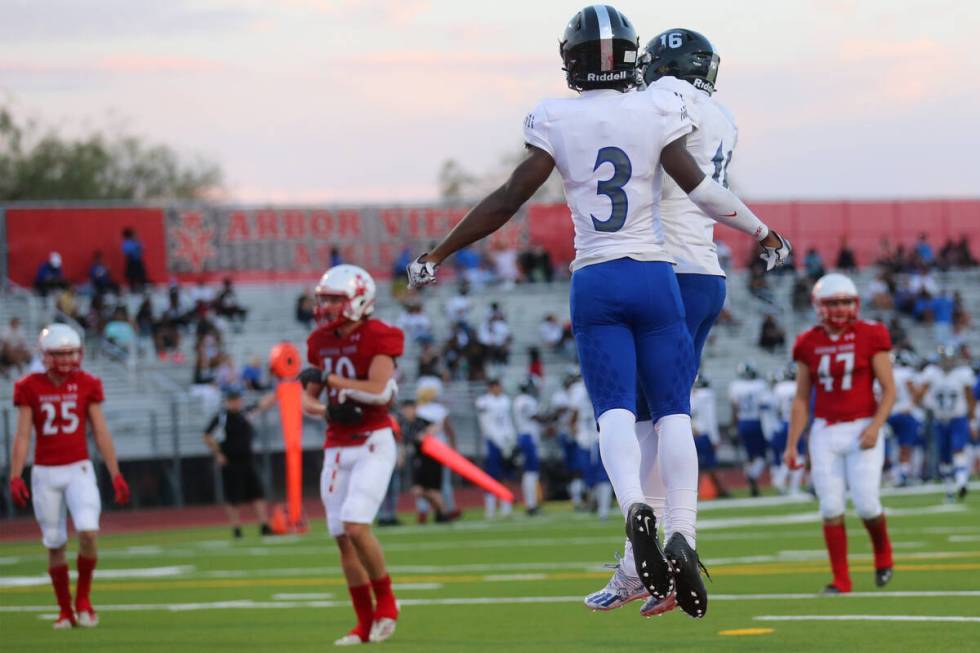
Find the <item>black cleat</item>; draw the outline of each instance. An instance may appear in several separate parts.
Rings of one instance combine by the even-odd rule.
[[[233,537],[236,539],[240,539],[244,536],[243,535],[241,527],[234,527],[233,530]]]
[[[841,590],[835,585],[832,583],[826,586],[823,590],[822,593],[826,595],[835,595],[842,594]]]
[[[626,533],[633,549],[637,575],[648,592],[656,599],[663,600],[674,592],[675,586],[673,571],[665,556],[657,535],[656,517],[652,508],[644,503],[633,503],[629,509],[626,524]]]
[[[887,567],[880,569],[876,569],[875,574],[875,583],[877,587],[883,587],[889,583],[893,575],[893,567]]]
[[[750,493],[751,497],[757,497],[762,496],[758,486],[758,483],[756,479],[749,478],[748,480],[750,487]]]
[[[706,613],[708,605],[708,595],[701,576],[702,565],[695,550],[691,548],[682,534],[676,532],[666,544],[665,551],[668,561],[674,570],[676,581],[676,599],[677,603],[685,613],[694,618],[702,618]]]
[[[966,497],[968,493],[968,487],[964,484],[959,490],[957,494],[959,500],[965,500]]]
[[[275,534],[271,527],[267,524],[262,524],[260,528],[260,535],[265,536],[270,536]]]

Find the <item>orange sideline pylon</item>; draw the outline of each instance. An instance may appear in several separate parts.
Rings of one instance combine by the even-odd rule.
[[[300,369],[300,357],[296,348],[290,342],[284,342],[275,346],[270,353],[270,368],[281,380],[276,389],[285,446],[286,472],[286,491],[288,511],[286,528],[291,532],[302,532],[306,530],[302,514],[302,405],[301,400],[302,386],[298,381],[294,380]]]
[[[718,495],[718,491],[716,486],[709,474],[702,474],[699,480],[698,496],[700,500],[704,501],[716,499]]]
[[[421,449],[422,453],[431,457],[472,483],[506,502],[514,503],[514,495],[510,490],[487,474],[455,450],[431,435],[425,435],[422,440]]]

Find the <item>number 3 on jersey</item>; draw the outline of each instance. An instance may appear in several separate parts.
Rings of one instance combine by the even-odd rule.
[[[598,152],[593,171],[598,170],[605,162],[613,165],[613,173],[610,178],[598,181],[597,186],[597,194],[609,197],[612,209],[609,218],[601,220],[594,215],[590,214],[595,230],[602,232],[616,232],[622,228],[626,220],[628,212],[628,197],[623,188],[629,181],[632,175],[632,166],[629,158],[624,151],[616,147],[603,147]]]
[[[42,434],[46,436],[52,436],[61,433],[74,433],[79,425],[79,419],[76,413],[76,402],[72,401],[64,401],[60,403],[60,425],[58,417],[59,412],[54,403],[44,402],[40,404],[40,408],[44,416],[44,420],[42,428]]]
[[[851,390],[852,386],[852,376],[855,358],[855,353],[852,351],[838,353],[833,356],[834,362],[843,362],[844,366],[844,372],[841,378],[841,390],[846,391]],[[819,379],[827,393],[834,391],[834,377],[831,371],[831,360],[832,356],[829,354],[823,354],[820,359],[817,370]]]

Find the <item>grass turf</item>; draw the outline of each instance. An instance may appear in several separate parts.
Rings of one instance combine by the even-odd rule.
[[[610,573],[600,567],[623,543],[621,522],[602,523],[558,505],[547,506],[541,518],[518,517],[490,524],[474,520],[447,526],[406,526],[379,530],[403,610],[396,635],[381,646],[390,651],[614,651],[653,647],[679,651],[728,650],[774,651],[925,650],[941,646],[944,651],[976,650],[980,627],[977,621],[778,621],[766,617],[857,616],[977,617],[980,613],[980,509],[970,503],[944,506],[941,493],[885,497],[896,558],[896,577],[886,589],[875,589],[868,536],[856,518],[847,519],[855,596],[816,596],[830,578],[815,503],[772,505],[713,502],[700,513],[699,551],[712,574],[710,607],[706,619],[696,622],[678,611],[648,621],[639,616],[639,601],[612,613],[590,613],[580,598],[603,585]],[[51,631],[55,601],[45,573],[45,553],[38,542],[0,544],[0,631],[5,651],[42,651],[321,651],[354,624],[334,547],[319,523],[303,537],[259,538],[251,527],[243,540],[231,541],[229,529],[200,529],[103,536],[92,598],[103,622],[94,630]],[[923,596],[921,592],[939,592],[947,596]]]

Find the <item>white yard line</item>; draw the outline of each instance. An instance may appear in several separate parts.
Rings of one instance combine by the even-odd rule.
[[[872,621],[895,622],[942,622],[965,623],[980,623],[980,617],[974,616],[934,616],[912,615],[770,615],[753,617],[757,621]]]
[[[305,600],[324,600],[334,598],[334,593],[324,592],[322,593],[278,593],[273,595],[273,600],[280,601]]]
[[[95,573],[100,580],[111,579],[134,579],[163,578],[188,575],[194,572],[194,566],[168,566],[164,567],[157,567],[134,569],[100,569]],[[0,576],[0,588],[38,586],[46,585],[51,582],[48,574],[33,576]],[[70,572],[72,577],[78,577],[74,570]]]
[[[350,605],[348,600],[269,601],[236,600],[226,601],[182,603],[132,604],[98,605],[99,611],[184,611],[250,609],[335,608],[346,608]],[[832,601],[843,598],[887,599],[892,598],[949,598],[980,597],[980,590],[976,591],[894,592],[856,592],[844,595],[804,594],[722,594],[710,596],[713,601],[779,600],[809,600]],[[582,603],[583,595],[565,596],[424,598],[412,598],[398,599],[402,606],[450,606],[511,604]],[[0,606],[0,613],[49,613],[52,609],[52,605],[24,605],[20,606]],[[777,619],[786,617],[771,617]]]

